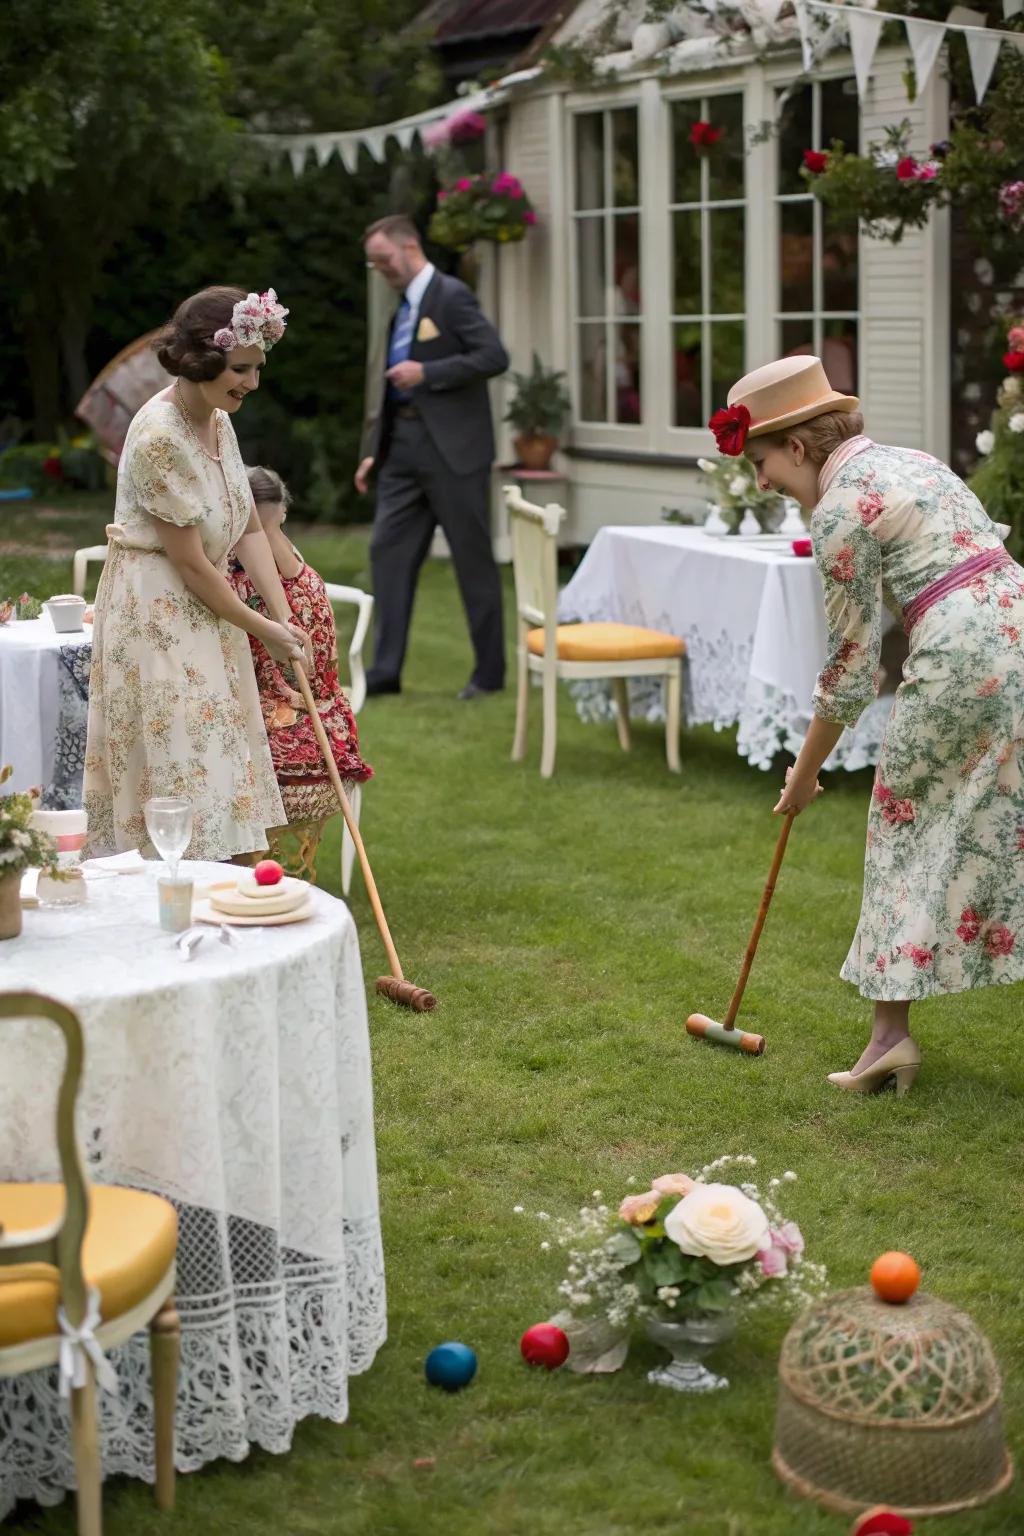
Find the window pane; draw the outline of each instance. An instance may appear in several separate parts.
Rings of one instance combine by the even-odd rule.
[[[615,312],[620,315],[635,315],[641,312],[639,247],[639,215],[629,214],[615,216],[613,226],[615,287],[614,300]]]
[[[636,109],[631,108],[612,111],[614,202],[616,206],[636,207],[639,203],[639,160]]]
[[[821,144],[815,147],[824,149],[829,148],[833,140],[840,140],[848,151],[855,153],[859,152],[859,112],[855,78],[821,82]]]
[[[604,316],[606,310],[605,277],[604,221],[601,215],[584,217],[576,221],[578,305],[580,317]]]
[[[858,306],[858,233],[856,226],[842,225],[830,219],[827,210],[823,210],[822,266],[823,274],[823,301],[825,310],[856,310]]]
[[[699,102],[687,100],[672,102],[673,164],[673,179],[672,202],[679,203],[700,201],[700,158],[689,139],[690,131],[701,115]]]
[[[615,420],[620,423],[638,423],[641,419],[641,397],[640,388],[641,354],[640,328],[638,324],[621,324],[614,327],[616,348],[615,355]]]
[[[701,294],[701,213],[697,210],[674,214],[674,313],[681,315],[700,315],[703,309]]]
[[[606,385],[606,329],[603,323],[582,324],[578,327],[579,345],[579,393],[581,420],[598,422],[607,420]]]
[[[783,109],[778,134],[778,190],[780,194],[803,192],[807,189],[799,173],[803,163],[803,151],[808,148],[819,149],[827,147],[827,142],[819,145],[812,143],[812,89],[809,85],[792,94]]]
[[[743,108],[743,96],[737,93],[709,98],[707,103],[708,119],[714,127],[722,130],[722,137],[708,154],[709,174],[709,197],[713,200],[743,198],[745,189],[745,166]]]
[[[813,354],[815,350],[813,336],[814,331],[812,319],[802,319],[783,322],[780,326],[780,352],[783,357]]]
[[[803,202],[779,204],[780,236],[780,311],[812,311],[814,306],[813,285],[814,238],[813,233],[814,206],[812,199]]]
[[[741,208],[715,210],[708,215],[710,221],[711,269],[711,312],[719,314],[741,314],[745,312],[744,250],[745,210]]]
[[[604,191],[604,115],[600,112],[579,114],[576,118],[576,208],[581,209],[599,208],[605,206]]]
[[[720,322],[710,325],[710,339],[712,363],[712,398],[708,406],[702,426],[714,410],[725,405],[728,391],[744,373],[744,322]]]
[[[706,417],[703,408],[701,383],[702,365],[701,322],[679,323],[674,327],[675,425],[683,427],[702,427],[706,425]]]
[[[847,394],[856,393],[858,372],[857,361],[857,322],[853,320],[825,320],[823,326],[822,360],[825,371],[832,388]]]

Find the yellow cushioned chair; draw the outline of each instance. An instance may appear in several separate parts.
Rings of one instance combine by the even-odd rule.
[[[613,689],[619,740],[623,750],[630,750],[627,679],[644,677],[664,679],[666,707],[666,758],[671,771],[680,772],[679,744],[682,666],[686,643],[678,637],[651,629],[617,623],[557,624],[557,533],[564,511],[556,505],[539,508],[524,499],[517,485],[505,485],[504,492],[510,525],[517,606],[517,709],[512,758],[520,761],[526,754],[530,673],[541,675],[543,698],[542,776],[550,777],[555,769],[557,680],[610,679]]]
[[[147,1323],[151,1331],[157,1502],[165,1510],[174,1507],[174,1425],[180,1326],[173,1304],[177,1226],[175,1209],[162,1198],[133,1189],[87,1185],[74,1132],[74,1111],[82,1070],[83,1043],[77,1015],[55,1000],[31,993],[0,994],[0,1018],[37,1018],[52,1021],[65,1035],[66,1058],[57,1111],[57,1138],[63,1181],[61,1185],[0,1183],[0,1378],[54,1365],[73,1336],[80,1340],[70,1352],[76,1375],[69,1383],[80,1536],[100,1536],[102,1472],[97,1431],[96,1392],[97,1354],[121,1343]]]

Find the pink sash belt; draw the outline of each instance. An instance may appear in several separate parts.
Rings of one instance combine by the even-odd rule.
[[[1013,563],[1012,558],[1004,547],[984,551],[970,557],[926,587],[904,609],[904,630],[908,635],[927,610],[949,594],[968,585],[980,575],[990,570]]]

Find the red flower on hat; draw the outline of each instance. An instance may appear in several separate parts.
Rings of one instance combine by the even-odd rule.
[[[714,146],[722,136],[723,129],[713,127],[711,123],[705,120],[699,120],[692,125],[689,136],[690,142],[695,148],[709,148]]]
[[[810,149],[803,151],[803,165],[811,173],[816,175],[824,173],[827,169],[828,163],[828,153]]]
[[[715,411],[708,424],[715,436],[719,452],[730,457],[739,456],[743,451],[750,427],[751,419],[750,412],[746,406],[740,404]]]
[[[861,1516],[855,1523],[849,1536],[912,1536],[913,1528],[912,1523],[904,1517],[884,1508],[876,1508]]]

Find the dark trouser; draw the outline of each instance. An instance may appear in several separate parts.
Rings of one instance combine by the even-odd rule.
[[[481,688],[496,689],[504,686],[505,666],[501,581],[491,546],[489,504],[490,467],[460,475],[446,465],[419,418],[397,416],[393,423],[388,449],[379,474],[375,515],[370,551],[376,615],[374,661],[367,677],[376,683],[400,680],[419,571],[429,549],[436,524],[440,524],[449,546],[476,656],[471,680]]]

